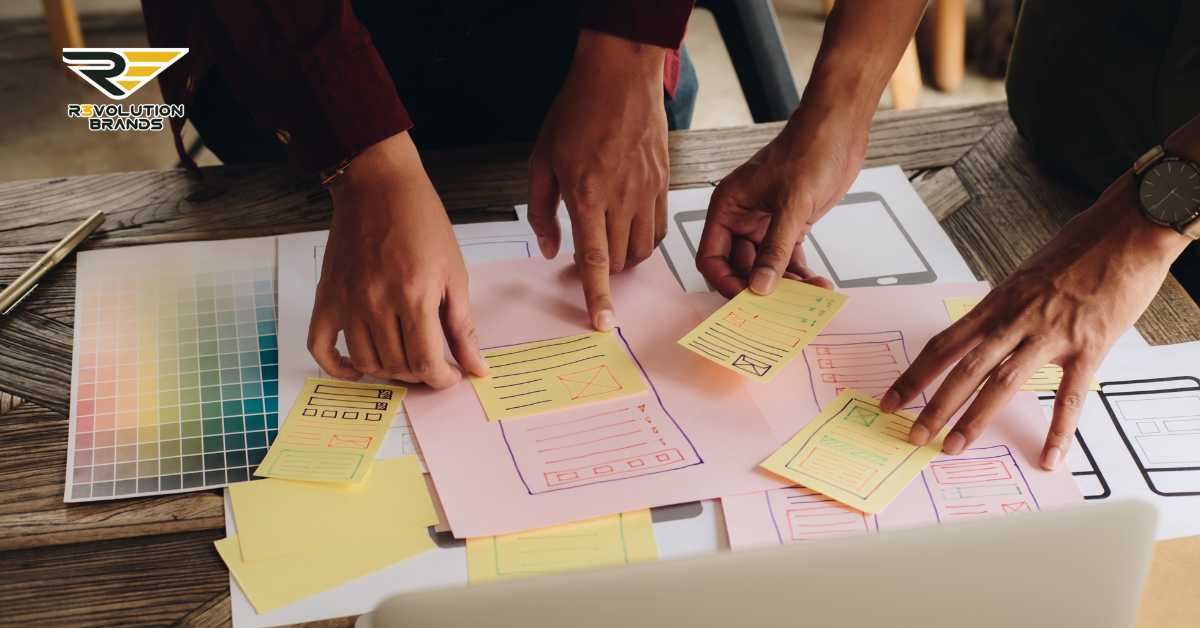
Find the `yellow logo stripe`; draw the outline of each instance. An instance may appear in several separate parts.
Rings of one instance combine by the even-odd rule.
[[[141,80],[114,80],[115,83],[128,91],[132,91],[136,87],[145,82]]]
[[[147,77],[152,75],[162,66],[158,63],[153,65],[132,65],[128,66],[123,74],[126,77]]]
[[[123,51],[123,53],[130,63],[149,63],[156,62],[163,63],[172,61],[182,53],[174,51],[160,52],[162,51]]]

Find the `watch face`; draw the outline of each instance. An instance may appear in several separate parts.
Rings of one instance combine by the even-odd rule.
[[[1154,219],[1164,224],[1177,225],[1195,216],[1200,209],[1200,169],[1187,162],[1173,159],[1160,162],[1143,175],[1139,188],[1140,200],[1145,211]]]

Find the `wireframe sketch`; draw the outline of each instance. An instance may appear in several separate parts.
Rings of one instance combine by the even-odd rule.
[[[780,544],[879,532],[878,517],[850,508],[825,495],[800,486],[768,490],[762,493],[773,521]]]
[[[1189,376],[1102,382],[1100,396],[1113,423],[1150,489],[1158,495],[1169,496],[1200,495],[1200,380]]]
[[[884,332],[856,334],[834,333],[822,333],[806,347],[803,353],[810,379],[810,383],[817,406],[823,408],[845,390],[854,389],[878,399],[910,364],[902,331],[886,331]],[[925,406],[925,397],[923,393],[904,409],[915,410]]]
[[[597,402],[560,411],[529,416],[513,421],[499,421],[501,432],[520,477],[530,494],[535,494],[659,473],[701,464],[703,460],[679,425],[664,406],[651,380],[624,339],[616,330],[622,345],[633,359],[642,378],[649,386],[648,390],[631,396]]]
[[[996,445],[990,447],[972,448],[957,456],[942,456],[932,462],[920,474],[939,523],[1019,512],[1037,511],[1041,509],[1019,465],[1006,445]]]

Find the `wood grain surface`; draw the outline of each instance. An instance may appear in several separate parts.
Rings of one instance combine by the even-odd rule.
[[[0,610],[0,625],[105,625],[120,624],[221,626],[230,623],[227,574],[210,543],[223,535],[222,503],[218,491],[83,504],[63,505],[74,298],[75,262],[69,261],[48,275],[15,315],[0,319]],[[103,208],[110,218],[89,248],[191,240],[257,236],[325,228],[331,209],[327,194],[307,178],[278,165],[206,168],[200,180],[176,170],[0,183],[0,284],[10,281],[89,212]],[[978,277],[1000,281],[1091,199],[1050,179],[1033,161],[1008,119],[1004,103],[977,106],[880,113],[873,124],[867,166],[900,164]],[[505,145],[426,155],[427,168],[457,223],[505,216],[525,198],[527,145]],[[777,133],[778,125],[671,133],[672,187],[713,185]],[[1200,308],[1170,279],[1137,326],[1152,344],[1200,339]],[[1160,545],[1158,573],[1198,572],[1196,541]],[[1196,617],[1200,610],[1167,592],[1147,595],[1148,617]],[[347,619],[313,625],[347,626]]]

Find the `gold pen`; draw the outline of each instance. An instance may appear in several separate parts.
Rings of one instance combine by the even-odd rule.
[[[0,316],[6,316],[37,287],[41,278],[70,254],[106,220],[103,211],[98,211],[78,226],[43,255],[36,263],[0,292]]]

